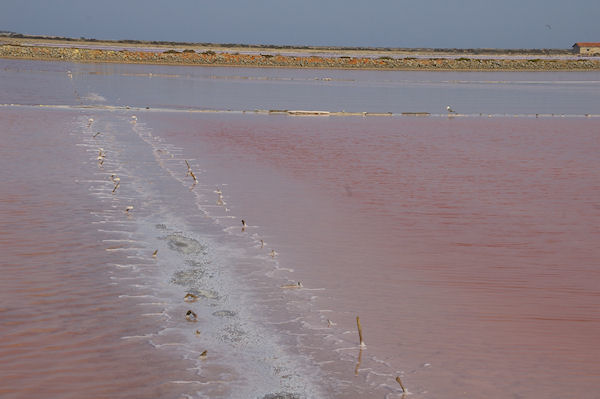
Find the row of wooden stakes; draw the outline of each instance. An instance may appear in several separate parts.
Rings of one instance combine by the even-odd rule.
[[[358,371],[362,360],[362,352],[366,347],[363,337],[362,329],[359,316],[357,315],[356,320],[359,338],[359,351],[358,360],[355,369],[355,375],[358,375]],[[186,311],[185,319],[189,322],[197,322],[197,314],[191,310]],[[120,178],[113,173],[110,178],[114,185],[112,192],[114,194],[120,185]],[[187,167],[187,172],[186,176],[191,176],[195,185],[198,181],[188,161],[184,160]],[[97,157],[98,165],[102,168],[106,154],[101,147]],[[184,301],[189,303],[197,301],[198,297],[191,293],[187,293],[184,297]],[[280,286],[282,289],[299,288],[303,287],[302,282],[296,282],[298,283]],[[407,391],[402,382],[400,376],[397,376],[395,380],[400,386],[403,393],[406,393]],[[208,350],[204,350],[199,356],[200,359],[206,359],[208,354]],[[242,218],[242,233],[246,230],[247,224]],[[327,320],[329,328],[335,324],[331,320]],[[128,206],[125,211],[128,213],[133,209],[133,206]],[[157,258],[158,249],[153,252],[152,257]],[[270,254],[274,258],[276,253],[273,249]],[[94,122],[90,117],[88,127]],[[98,132],[92,136],[95,138],[102,132]],[[264,241],[261,239],[261,248],[264,248]],[[200,336],[200,331],[196,329],[195,334]],[[222,202],[222,195],[219,191],[220,196],[219,198]]]

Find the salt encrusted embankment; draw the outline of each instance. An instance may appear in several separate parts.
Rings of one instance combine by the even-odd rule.
[[[342,56],[338,57],[263,55],[254,55],[231,53],[217,53],[210,51],[199,53],[191,50],[183,52],[172,51],[162,52],[92,49],[85,48],[29,46],[11,45],[0,45],[0,58],[67,61],[74,62],[99,62],[152,64],[232,66],[255,67],[321,68],[373,69],[426,70],[521,71],[565,71],[600,70],[600,59],[482,59],[462,57],[454,59],[436,58],[396,58],[386,57],[374,58]]]

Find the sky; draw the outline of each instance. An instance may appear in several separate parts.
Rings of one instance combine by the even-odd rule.
[[[570,48],[575,42],[588,41],[600,42],[600,0],[410,0],[185,0],[0,0],[0,30],[35,35],[46,35],[118,40],[122,39],[194,42],[291,45],[337,46],[460,48]]]

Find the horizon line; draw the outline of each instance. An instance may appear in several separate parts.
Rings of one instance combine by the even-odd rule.
[[[551,52],[571,52],[573,48],[508,48],[486,47],[471,48],[449,47],[400,47],[378,46],[342,46],[312,45],[268,44],[234,43],[197,42],[181,41],[146,40],[132,39],[107,39],[87,38],[82,36],[78,38],[65,36],[47,35],[36,35],[0,30],[0,38],[4,37],[20,39],[60,40],[78,42],[103,42],[121,44],[147,44],[158,45],[187,46],[247,48],[290,49],[317,50],[349,50],[372,51],[424,51],[443,52],[447,51],[454,52],[488,52],[492,53],[503,52],[534,52],[538,53]]]

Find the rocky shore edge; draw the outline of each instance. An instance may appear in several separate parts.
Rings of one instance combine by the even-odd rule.
[[[307,56],[287,56],[268,54],[251,55],[247,54],[207,51],[200,53],[193,50],[176,51],[169,50],[162,52],[94,49],[84,48],[62,47],[26,46],[5,44],[0,47],[0,58],[78,62],[156,64],[173,65],[263,67],[350,69],[419,70],[444,71],[566,71],[600,71],[600,60],[583,58],[579,59],[482,59],[465,57],[453,58],[422,58],[408,57],[400,58],[386,57],[372,58],[347,56],[331,57]]]

